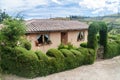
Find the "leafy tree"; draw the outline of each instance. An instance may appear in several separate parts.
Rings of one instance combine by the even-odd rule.
[[[0,10],[0,22],[1,24],[3,20],[9,18],[11,17],[5,12],[5,9],[4,11]]]
[[[20,19],[14,19],[10,18],[12,19],[7,19],[3,21],[4,27],[1,29],[0,34],[1,38],[0,39],[1,45],[5,47],[6,46],[13,47],[17,46],[19,40],[21,36],[25,34],[25,26],[22,20]]]

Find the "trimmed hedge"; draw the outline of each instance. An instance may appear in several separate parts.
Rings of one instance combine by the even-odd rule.
[[[120,55],[120,41],[111,41],[113,42],[109,42],[107,45],[106,50],[103,56],[105,57],[103,58],[112,58],[118,55]]]
[[[2,58],[1,63],[3,71],[7,71],[9,73],[15,74],[19,76],[31,78],[39,76],[45,76],[54,73],[70,69],[80,66],[84,64],[89,64],[93,63],[95,59],[94,58],[95,53],[94,50],[85,48],[80,48],[76,50],[74,49],[59,49],[61,50],[55,49],[49,49],[46,54],[40,51],[32,52],[34,51],[26,50],[25,48],[19,47],[11,48],[9,46],[1,57]]]
[[[9,52],[2,54],[1,59],[2,57],[1,62],[1,66],[3,70],[9,72],[7,73],[12,73],[17,75],[25,77],[31,77],[29,78],[34,77],[35,77],[38,72],[37,68],[38,70],[38,61],[39,61],[37,56],[38,55],[34,54],[34,52],[26,50],[26,49],[20,47],[12,48],[9,47],[9,48],[6,50],[10,52],[8,53]]]
[[[87,44],[88,43],[84,42],[79,45],[82,47],[87,48]]]
[[[48,56],[46,54],[39,50],[40,51],[36,51],[35,53],[37,56],[39,60],[48,61]]]
[[[84,59],[83,64],[90,64],[94,63],[94,62],[96,58],[96,53],[93,49],[83,48],[82,47],[77,49],[77,50],[81,52],[83,56]]]
[[[46,54],[46,55],[50,57],[54,57],[58,59],[60,58],[60,59],[64,58],[64,56],[59,50],[55,49],[49,49]]]
[[[98,42],[99,40],[100,45],[103,45],[105,49],[106,49],[108,37],[107,32],[107,25],[103,22],[92,22],[94,23],[90,24],[88,31],[88,38],[87,47],[90,48],[95,49],[96,50],[98,46]],[[100,34],[99,39],[98,41],[97,37],[97,34],[99,31],[99,36]]]

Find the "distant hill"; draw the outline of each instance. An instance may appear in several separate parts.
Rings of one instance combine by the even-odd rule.
[[[91,17],[77,16],[70,16],[71,21],[72,20],[75,20],[84,21],[89,23],[95,21],[106,21],[104,22],[109,23],[120,24],[120,14],[111,14],[113,15],[100,16],[95,17]]]
[[[103,21],[107,23],[108,27],[116,28],[120,28],[120,14],[111,14],[113,15],[99,16],[95,17],[83,16],[73,16],[73,15],[69,17],[60,17],[52,18],[50,19],[61,20],[78,20],[82,22],[86,22],[88,24],[92,23],[94,21]]]

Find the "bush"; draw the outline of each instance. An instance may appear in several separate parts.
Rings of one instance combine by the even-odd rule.
[[[53,68],[54,72],[56,72],[64,70],[64,56],[59,50],[52,48],[54,49],[49,49],[46,54],[48,56],[54,59],[53,61],[52,59],[52,64],[54,68],[54,70]]]
[[[81,52],[83,56],[84,59],[83,64],[90,64],[94,63],[94,62],[96,58],[96,54],[94,50],[93,49],[83,48],[78,48],[77,50]]]
[[[76,49],[75,45],[74,47],[73,44],[69,43],[65,44],[67,45],[61,44],[58,46],[59,51],[61,49],[68,49],[68,50],[72,49]]]
[[[80,46],[86,48],[87,48],[87,43],[85,42],[83,43],[81,43]]]
[[[75,56],[70,50],[66,49],[60,49],[60,50],[63,54],[65,58],[65,67],[66,69],[70,69],[75,67]]]
[[[98,46],[98,40],[99,42],[99,43],[105,47],[108,45],[107,44],[107,39],[108,41],[107,37],[108,39],[107,32],[107,25],[103,22],[94,22],[89,26],[88,33],[88,40],[87,44],[88,48],[92,48],[92,49],[96,50]],[[99,41],[97,38],[97,34],[99,31]],[[105,49],[106,49],[107,48],[105,48]]]
[[[44,60],[42,61],[48,62],[48,56],[46,54],[39,50],[40,51],[36,51],[35,53],[38,57],[39,60]]]
[[[59,50],[55,49],[49,49],[46,54],[47,56],[57,58],[55,59],[60,59],[58,58],[63,59],[64,57],[64,56]]]
[[[74,54],[76,58],[75,57],[76,67],[82,65],[84,60],[84,58],[80,51],[72,49],[70,51]]]
[[[106,51],[104,53],[104,58],[113,58],[115,56],[120,55],[120,41],[112,41],[114,42],[110,42],[107,44]]]
[[[2,54],[1,58],[2,58],[1,62],[1,66],[4,71],[8,70],[6,71],[9,73],[11,73],[16,74],[20,76],[27,77],[33,77],[37,76],[38,72],[37,68],[38,70],[38,59],[37,55],[33,52],[31,51],[27,51],[26,49],[19,47],[15,47],[17,48],[9,48],[7,51],[9,50],[9,54],[6,53]]]
[[[31,44],[28,40],[24,39],[21,39],[20,44],[20,46],[28,50],[31,50],[32,45]]]
[[[69,49],[59,49],[61,50],[53,49],[49,49],[46,54],[40,51],[32,52],[34,51],[26,50],[25,48],[19,47],[12,48],[10,47],[6,47],[5,51],[2,54],[1,66],[3,70],[8,72],[9,73],[15,74],[19,76],[31,78],[38,76],[46,76],[46,75],[65,70],[74,68],[79,66],[83,64],[89,64],[93,63],[95,59],[94,60],[95,55],[94,50],[85,48],[80,48],[77,50],[73,49],[67,50]]]

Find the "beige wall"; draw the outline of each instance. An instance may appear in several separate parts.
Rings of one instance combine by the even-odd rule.
[[[85,36],[84,40],[80,41],[77,41],[77,38],[80,31],[69,31],[68,34],[68,42],[72,43],[74,46],[79,47],[80,45],[80,43],[85,42],[87,42],[87,38],[88,32],[87,30],[84,30],[85,34]]]
[[[46,51],[51,48],[56,48],[60,45],[61,41],[61,32],[50,32],[49,35],[50,35],[50,39],[52,42],[52,44],[49,44],[38,46],[35,45],[35,41],[37,40],[37,36],[40,34],[31,34],[27,35],[27,39],[31,42],[32,46],[32,50],[40,50],[44,52],[48,52]],[[79,31],[68,31],[68,42],[69,42],[76,46],[77,47],[79,47],[80,43],[85,42],[87,42],[87,36],[88,34],[86,29],[85,31],[85,40],[83,41],[77,41],[77,39]]]
[[[61,36],[60,32],[50,32],[49,35],[50,35],[50,39],[52,42],[52,44],[47,44],[39,46],[36,46],[35,43],[36,39],[37,41],[37,36],[40,34],[31,34],[27,35],[27,39],[30,41],[31,41],[32,46],[32,50],[43,50],[41,51],[46,52],[48,49],[53,48],[57,48],[61,42]]]

